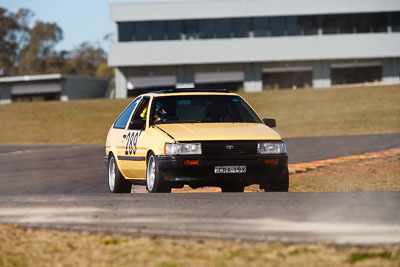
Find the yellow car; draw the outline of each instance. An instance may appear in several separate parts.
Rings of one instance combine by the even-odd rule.
[[[221,187],[222,192],[243,192],[246,185],[257,184],[266,191],[289,191],[288,157],[285,144],[281,136],[271,128],[276,124],[274,119],[261,119],[245,100],[238,95],[225,90],[174,89],[143,94],[132,101],[121,114],[109,130],[106,141],[106,155],[104,159],[108,169],[109,190],[113,193],[130,193],[132,184],[145,185],[148,192],[171,192],[171,188],[181,188],[185,185],[195,188],[207,186]]]

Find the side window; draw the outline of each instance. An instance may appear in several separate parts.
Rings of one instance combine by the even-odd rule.
[[[138,98],[132,102],[123,112],[119,117],[114,124],[114,128],[123,129],[125,129],[127,123],[133,111],[140,99],[141,98]]]
[[[141,129],[145,127],[148,109],[148,107],[150,99],[149,97],[143,97],[142,101],[140,103],[134,113],[131,120],[133,122],[139,123],[136,126],[136,124],[129,126],[129,129]],[[142,122],[137,122],[140,121]]]

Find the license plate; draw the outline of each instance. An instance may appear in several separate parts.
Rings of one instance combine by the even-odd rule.
[[[246,173],[246,166],[215,166],[214,173],[219,174],[239,173]]]

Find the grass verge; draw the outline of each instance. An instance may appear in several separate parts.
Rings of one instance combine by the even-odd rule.
[[[360,87],[325,89],[318,90],[308,89],[292,91],[288,90],[270,90],[259,93],[252,93],[242,94],[251,104],[262,117],[276,118],[278,125],[277,130],[285,137],[294,137],[363,134],[400,132],[400,85],[388,86]],[[8,105],[0,105],[1,128],[0,135],[0,143],[103,143],[109,128],[118,115],[132,99],[114,100],[99,99],[97,100],[78,100],[65,103],[54,102],[15,103]]]
[[[283,91],[275,90],[265,91],[259,94],[242,94],[246,98],[262,117],[271,117],[277,119],[278,130],[282,136],[287,137],[321,136],[336,135],[345,135],[379,133],[399,132],[400,128],[400,84],[395,86],[384,86],[364,87],[324,89],[314,89],[290,91],[288,90]]]
[[[290,192],[341,192],[364,191],[400,191],[399,175],[400,171],[400,155],[396,155],[387,156],[383,158],[369,159],[365,159],[350,162],[331,165],[301,173],[290,174]],[[246,187],[246,191],[255,192],[262,192],[257,184]]]
[[[298,173],[290,175],[290,191],[295,192],[324,192],[359,191],[400,191],[399,175],[400,171],[400,155],[389,156],[389,157],[352,162],[333,165],[310,171],[303,173]]]
[[[234,241],[196,240],[184,240],[180,239],[139,237],[116,235],[94,234],[63,231],[23,229],[15,226],[0,226],[0,266],[283,266],[400,266],[400,247],[376,248],[342,247],[334,247],[320,244],[302,245],[295,244],[289,245],[278,243],[259,243]]]

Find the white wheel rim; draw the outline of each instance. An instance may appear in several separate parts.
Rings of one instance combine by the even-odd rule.
[[[113,157],[111,157],[109,164],[109,188],[112,193],[114,191],[115,181],[115,161]]]
[[[155,178],[155,161],[154,156],[151,156],[148,163],[147,174],[147,186],[149,191],[152,191],[154,186]]]

